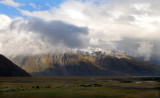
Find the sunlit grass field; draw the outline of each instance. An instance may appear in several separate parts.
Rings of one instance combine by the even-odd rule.
[[[1,77],[0,80],[0,98],[50,98],[48,97],[54,98],[83,98],[160,98],[160,78],[158,77],[13,77]]]

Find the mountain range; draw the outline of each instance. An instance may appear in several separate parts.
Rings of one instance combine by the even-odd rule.
[[[21,56],[10,57],[11,60],[20,67],[29,73],[34,76],[159,76],[160,74],[160,67],[140,60],[138,60],[128,56],[124,53],[120,51],[115,51],[107,52],[99,50],[93,51],[85,51],[77,50],[75,51],[70,51],[63,53],[44,54],[25,56],[21,55]]]

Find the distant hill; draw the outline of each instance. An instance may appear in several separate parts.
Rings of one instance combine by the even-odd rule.
[[[102,57],[99,59],[97,61],[98,64],[102,66],[101,67],[105,68],[109,70],[111,70],[115,72],[119,72],[124,73],[130,76],[160,76],[160,67],[152,64],[150,64],[146,62],[131,58],[132,59],[120,58],[121,59],[109,56],[104,56],[106,57]]]
[[[28,77],[31,75],[29,74],[25,71],[13,63],[8,59],[2,55],[0,53],[0,77]]]
[[[125,55],[124,53],[120,52],[115,52],[107,54],[105,52],[99,51],[95,51],[91,53],[87,52],[80,51],[76,52],[73,52],[59,53],[44,55],[24,56],[17,56],[13,58],[11,58],[13,62],[14,62],[22,68],[34,76],[160,76],[160,70],[159,66],[154,66],[156,65],[149,64],[143,61],[137,60]]]

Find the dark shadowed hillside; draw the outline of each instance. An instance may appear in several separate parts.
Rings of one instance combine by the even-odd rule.
[[[30,75],[25,71],[13,63],[8,59],[2,55],[0,55],[0,77],[29,77]]]
[[[105,56],[97,59],[97,64],[101,65],[101,67],[106,68],[106,69],[122,73],[128,74],[130,76],[155,76],[160,75],[160,73],[159,66],[154,65],[147,63],[146,62],[137,60],[132,58],[132,59],[121,58],[117,58],[109,56]]]

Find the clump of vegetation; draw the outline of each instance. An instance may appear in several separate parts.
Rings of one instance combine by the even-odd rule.
[[[99,84],[93,84],[94,87],[101,87],[103,85]]]
[[[50,87],[52,86],[49,85],[45,86],[45,88],[52,88]]]
[[[41,87],[39,86],[34,87],[38,89]]]
[[[128,80],[120,80],[120,83],[132,83],[134,81]]]
[[[84,84],[80,85],[80,87],[101,87],[103,85],[99,84]]]

